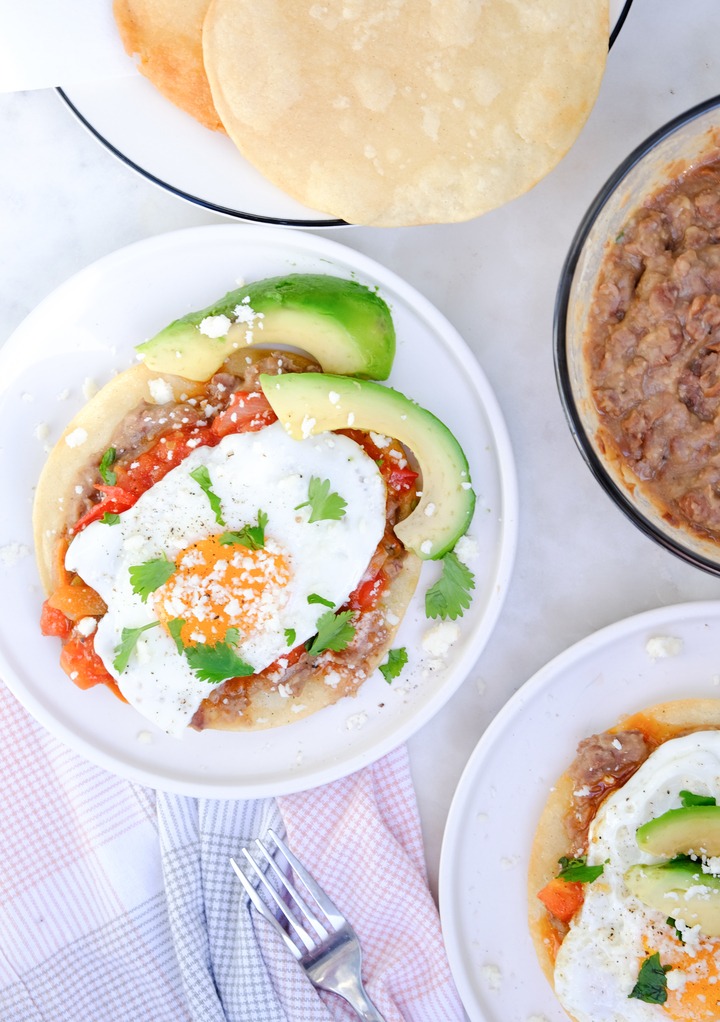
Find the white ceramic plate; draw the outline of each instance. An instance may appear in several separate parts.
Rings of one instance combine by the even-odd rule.
[[[0,351],[0,471],[4,494],[0,519],[0,577],[5,595],[0,620],[0,674],[33,715],[66,743],[112,771],[160,788],[218,797],[275,794],[307,788],[349,773],[400,744],[442,706],[474,665],[496,621],[509,581],[516,538],[516,492],[513,460],[502,417],[486,380],[467,347],[444,317],[406,283],[374,262],[330,240],[276,228],[220,225],[177,232],[135,244],[100,260],[58,288],[21,325]],[[410,661],[401,678],[389,686],[377,671],[356,696],[289,727],[249,735],[188,732],[181,741],[168,738],[101,687],[83,693],[69,682],[58,667],[59,642],[40,637],[38,626],[42,595],[30,550],[32,490],[50,445],[84,401],[83,382],[89,379],[101,384],[134,361],[133,347],[181,314],[212,302],[242,278],[247,281],[288,272],[330,272],[376,286],[392,308],[399,346],[390,383],[432,410],[456,432],[467,452],[479,502],[471,532],[478,541],[477,588],[472,607],[462,620],[462,633],[443,665],[423,657],[419,641],[427,627],[422,594],[438,573],[438,565],[425,564],[420,586],[396,641],[409,649]]]
[[[697,602],[650,611],[616,623],[579,642],[546,665],[512,697],[484,733],[461,778],[451,806],[442,847],[439,886],[441,920],[452,971],[471,1022],[527,1022],[532,1016],[552,1022],[568,1022],[537,962],[527,925],[527,882],[528,856],[536,825],[552,784],[570,766],[579,740],[613,726],[621,716],[657,703],[688,697],[720,697],[720,602]],[[652,660],[645,649],[648,638],[669,635],[682,639],[682,651],[674,657]]]
[[[60,90],[60,95],[90,132],[116,156],[144,176],[165,189],[193,203],[236,218],[292,226],[326,228],[346,226],[344,222],[300,204],[272,185],[245,160],[227,137],[206,129],[163,97],[147,80],[138,73],[130,77],[68,86]],[[610,0],[611,41],[619,29],[632,0]]]

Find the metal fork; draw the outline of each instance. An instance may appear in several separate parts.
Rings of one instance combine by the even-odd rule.
[[[255,908],[275,928],[314,986],[337,994],[348,1002],[364,1022],[386,1022],[366,994],[361,977],[361,948],[357,935],[342,914],[286,845],[273,831],[269,830],[269,835],[320,910],[324,919],[308,903],[278,865],[261,840],[257,839],[256,843],[267,865],[289,897],[289,902],[283,899],[270,881],[263,868],[246,847],[242,848],[242,854],[259,881],[257,889],[232,857],[230,862]],[[277,915],[260,895],[259,888],[270,898],[288,925],[286,930]],[[290,903],[295,907],[298,918],[290,910]],[[298,946],[290,931],[294,933],[302,946]]]

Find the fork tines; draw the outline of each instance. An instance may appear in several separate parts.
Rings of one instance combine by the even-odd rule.
[[[234,859],[229,860],[256,910],[277,930],[297,960],[314,950],[319,942],[327,940],[332,929],[337,929],[345,924],[344,917],[286,845],[272,830],[267,833],[323,914],[325,921],[310,906],[290,878],[278,865],[264,843],[258,838],[255,842],[265,861],[264,868],[245,846],[241,851],[256,879],[257,888]],[[301,950],[260,893],[261,887],[271,900],[305,949]],[[284,899],[271,881],[269,874],[274,876],[290,900]],[[292,903],[302,918],[298,919],[289,909]],[[310,926],[316,935],[315,939],[303,923],[302,919]]]

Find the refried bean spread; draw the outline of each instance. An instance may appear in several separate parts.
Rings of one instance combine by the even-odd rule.
[[[627,222],[603,260],[585,339],[585,352],[593,397],[600,417],[598,440],[607,455],[620,463],[625,478],[633,477],[667,520],[720,543],[720,154],[713,161],[693,169],[649,199]]]

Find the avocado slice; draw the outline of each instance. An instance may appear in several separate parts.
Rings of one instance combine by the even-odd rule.
[[[474,510],[475,500],[465,454],[451,431],[431,413],[397,391],[380,384],[327,374],[305,373],[278,376],[260,375],[260,383],[268,401],[291,437],[299,440],[320,432],[352,428],[380,433],[397,439],[413,452],[422,474],[422,496],[417,506],[407,518],[395,526],[395,533],[405,546],[423,559],[436,559],[448,552],[468,528]]]
[[[636,835],[638,846],[644,851],[653,855],[670,857],[683,853],[694,852],[714,856],[720,855],[720,805],[696,805],[671,810],[652,820],[638,828]]]
[[[395,330],[388,306],[376,292],[355,281],[324,274],[293,274],[261,280],[231,291],[214,304],[174,321],[149,340],[135,347],[146,365],[152,371],[173,373],[195,381],[209,380],[233,351],[251,344],[286,345],[301,349],[314,357],[325,371],[364,378],[387,379],[395,355]],[[231,322],[225,324],[220,320],[200,326],[211,317],[224,317]],[[221,332],[222,336],[208,336],[202,329]]]
[[[634,865],[626,872],[624,878],[629,890],[645,904],[675,919],[680,919],[688,926],[699,925],[702,933],[709,937],[720,937],[720,877],[702,873],[701,863],[686,859],[653,865]]]

